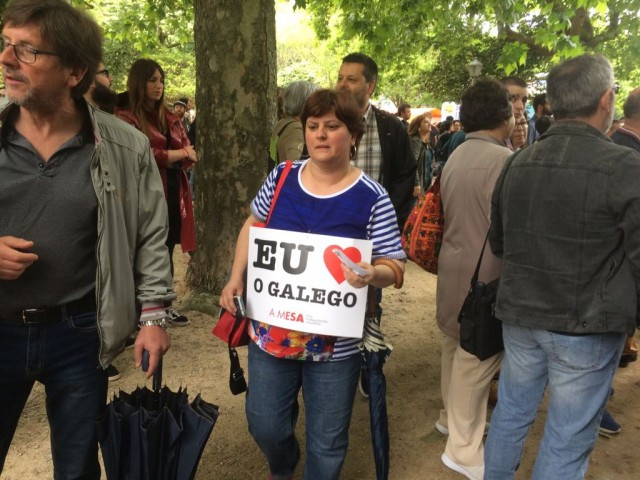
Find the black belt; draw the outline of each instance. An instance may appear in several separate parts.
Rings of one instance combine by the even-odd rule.
[[[96,310],[95,291],[78,300],[61,306],[40,308],[29,308],[1,317],[0,322],[15,324],[31,325],[50,324],[59,322],[63,320],[65,311],[67,315],[77,315],[83,313],[91,312]]]

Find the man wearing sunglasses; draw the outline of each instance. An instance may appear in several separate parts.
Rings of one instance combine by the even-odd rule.
[[[0,59],[9,103],[0,116],[0,288],[0,474],[23,407],[36,380],[45,386],[55,479],[99,479],[96,420],[105,407],[107,390],[106,366],[121,352],[137,321],[142,326],[134,348],[135,363],[140,366],[143,349],[150,352],[149,376],[171,343],[165,331],[165,302],[174,299],[166,246],[167,215],[161,181],[146,136],[121,121],[88,105],[82,96],[94,81],[103,52],[100,28],[92,19],[63,0],[14,0],[4,9]]]

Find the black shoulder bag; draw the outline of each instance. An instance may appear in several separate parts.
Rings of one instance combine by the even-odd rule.
[[[495,317],[495,305],[499,279],[494,280],[486,284],[478,281],[479,272],[488,237],[488,232],[477,265],[471,280],[470,290],[464,302],[458,319],[460,326],[460,346],[466,351],[483,360],[487,359],[503,350],[502,324],[500,320]]]

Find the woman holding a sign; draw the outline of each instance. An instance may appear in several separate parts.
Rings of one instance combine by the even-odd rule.
[[[230,280],[222,291],[220,305],[235,313],[234,295],[247,294],[247,316],[253,319],[249,328],[249,385],[246,408],[250,432],[267,458],[272,478],[291,479],[301,453],[294,432],[298,413],[297,394],[302,387],[306,416],[306,455],[304,478],[337,479],[347,450],[349,425],[362,359],[359,349],[362,337],[367,286],[383,287],[400,282],[404,269],[404,258],[395,213],[386,191],[351,163],[364,128],[357,106],[349,94],[330,90],[321,90],[312,94],[305,104],[301,117],[310,159],[294,163],[288,175],[282,163],[272,171],[251,204],[251,213],[239,234]],[[252,228],[253,223],[266,221],[278,185],[280,190],[266,228]],[[390,259],[391,265],[371,265],[381,258]],[[247,269],[247,285],[242,281]]]

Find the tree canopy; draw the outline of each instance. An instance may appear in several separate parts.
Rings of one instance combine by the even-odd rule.
[[[137,58],[150,57],[157,61],[166,72],[166,96],[171,99],[184,95],[193,99],[195,94],[195,50],[193,37],[194,19],[193,0],[155,0],[151,1],[139,0],[88,0],[84,2],[104,29],[104,60],[114,79],[114,88],[119,91],[125,90],[127,73],[130,66]]]
[[[624,93],[640,81],[640,38],[636,33],[639,26],[640,0],[385,0],[384,0],[273,0],[280,11],[291,9],[292,3],[311,17],[288,31],[278,30],[278,79],[280,86],[299,79],[313,80],[323,86],[333,85],[341,56],[358,49],[377,59],[382,71],[378,92],[398,102],[405,100],[416,104],[433,104],[458,98],[470,81],[465,65],[476,57],[484,64],[483,74],[498,77],[514,73],[530,81],[559,60],[586,52],[601,52],[613,62]],[[69,0],[74,4],[89,9],[102,26],[105,34],[105,64],[114,75],[114,88],[124,91],[128,68],[135,59],[145,56],[153,57],[165,68],[167,75],[166,96],[171,99],[181,95],[195,98],[195,49],[193,37],[194,15],[193,0]],[[0,0],[1,8],[8,0]]]
[[[298,7],[305,8],[312,14],[316,31],[320,38],[329,37],[332,26],[340,31],[342,39],[349,40],[355,37],[361,40],[363,51],[370,54],[389,72],[402,72],[432,90],[437,96],[458,94],[469,79],[465,65],[476,56],[484,65],[483,73],[497,76],[517,74],[529,80],[538,72],[545,72],[551,63],[587,52],[599,52],[611,59],[619,76],[627,78],[635,76],[640,55],[640,39],[636,34],[639,24],[639,0],[397,0],[295,0]]]

